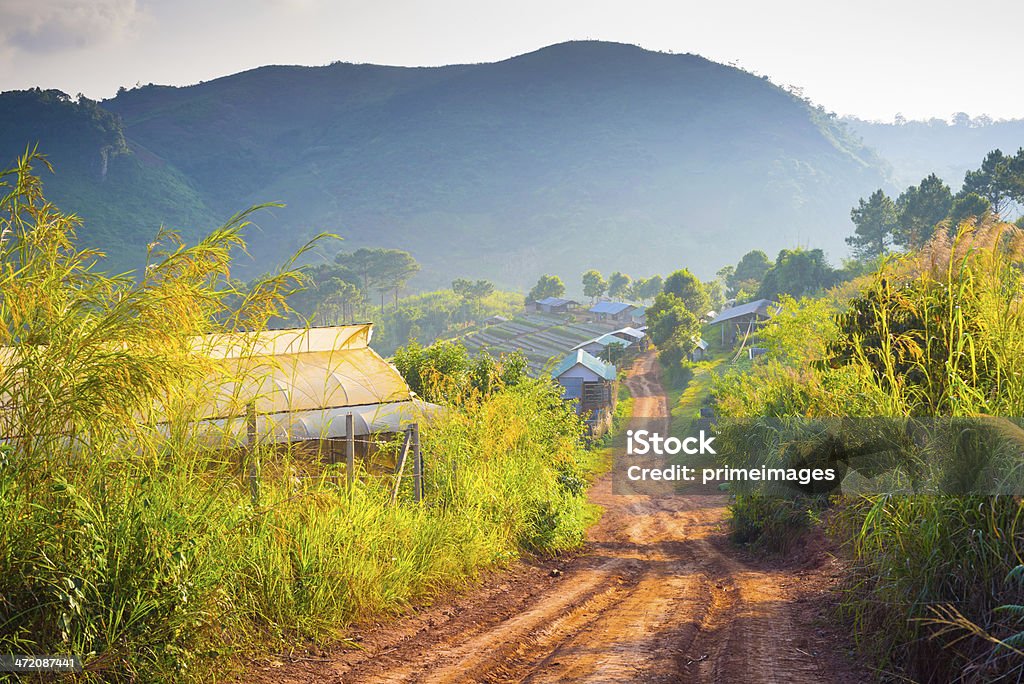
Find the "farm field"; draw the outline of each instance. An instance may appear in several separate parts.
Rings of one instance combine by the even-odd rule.
[[[551,366],[571,351],[574,346],[625,326],[620,323],[586,322],[575,321],[565,316],[540,313],[525,313],[509,321],[487,327],[458,338],[473,353],[486,350],[495,356],[518,351],[526,355],[532,375],[540,375],[546,367]]]

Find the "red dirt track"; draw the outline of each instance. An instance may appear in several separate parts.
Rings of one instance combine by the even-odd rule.
[[[589,532],[585,550],[569,558],[519,563],[509,570],[488,574],[481,586],[391,622],[358,625],[354,631],[361,649],[341,650],[319,656],[282,656],[254,664],[244,681],[268,684],[327,682],[738,682],[791,684],[869,681],[849,660],[847,641],[825,619],[840,563],[823,552],[803,552],[801,559],[751,563],[726,540],[727,497],[715,494],[649,496],[613,494],[608,475],[593,486],[590,499],[605,509],[602,519]],[[626,381],[635,399],[635,419],[667,423],[669,413],[654,353],[639,357]]]

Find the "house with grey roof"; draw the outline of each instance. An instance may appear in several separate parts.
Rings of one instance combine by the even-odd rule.
[[[708,325],[718,325],[721,329],[721,337],[723,346],[733,346],[738,339],[742,339],[755,332],[779,311],[779,303],[766,299],[760,299],[721,311]]]
[[[598,358],[608,360],[615,361],[621,359],[626,350],[635,346],[635,342],[629,339],[625,339],[612,333],[608,333],[581,343],[573,347],[573,351],[582,350]]]
[[[580,304],[574,300],[555,297],[548,297],[543,299],[528,303],[526,308],[546,313],[568,313],[576,309]]]
[[[689,354],[689,361],[694,362],[700,361],[705,358],[709,345],[703,338],[697,338],[694,342],[695,345]]]

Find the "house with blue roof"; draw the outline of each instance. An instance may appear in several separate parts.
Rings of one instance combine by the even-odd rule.
[[[603,361],[582,349],[578,349],[564,358],[552,371],[551,376],[563,389],[563,399],[574,402],[577,414],[583,416],[592,436],[600,435],[610,424],[616,393],[614,387],[617,375],[616,367]]]
[[[623,302],[602,301],[597,303],[588,310],[589,317],[596,321],[613,321],[625,324],[632,322],[631,313],[638,308],[631,304]]]

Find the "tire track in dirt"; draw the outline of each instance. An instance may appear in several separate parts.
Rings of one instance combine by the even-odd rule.
[[[747,567],[722,539],[727,498],[719,493],[681,495],[667,489],[662,496],[612,494],[611,478],[606,476],[592,487],[590,499],[606,509],[601,521],[589,531],[586,552],[569,560],[521,564],[508,573],[495,573],[478,589],[389,624],[362,626],[362,650],[337,653],[306,662],[274,663],[246,679],[276,684],[307,682],[784,682],[788,684],[867,681],[830,650],[834,636],[812,625],[802,604],[814,598],[800,582],[800,574],[784,568]],[[626,380],[634,399],[632,426],[667,432],[669,412],[654,353],[639,357]],[[807,571],[804,576],[821,585],[821,572]],[[559,577],[548,576],[551,565],[562,565]]]

